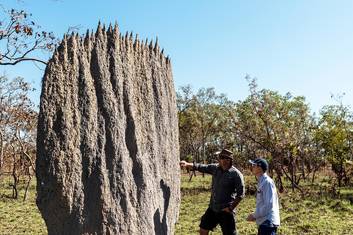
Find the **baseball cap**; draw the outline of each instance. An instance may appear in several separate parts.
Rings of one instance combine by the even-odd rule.
[[[266,172],[268,168],[268,164],[266,160],[263,158],[258,158],[254,160],[249,160],[249,164],[250,163],[254,165],[260,166],[264,172]]]

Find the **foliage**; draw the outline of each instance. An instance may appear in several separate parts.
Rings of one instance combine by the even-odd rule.
[[[230,145],[228,141],[231,133],[227,132],[227,127],[229,120],[227,117],[229,110],[233,104],[224,94],[217,95],[214,88],[203,89],[205,88],[199,89],[197,93],[193,92],[190,86],[185,86],[180,88],[177,94],[177,103],[179,119],[180,152],[183,159],[184,159],[189,155],[195,156],[195,161],[205,161],[209,162],[214,160],[213,153],[222,148]]]
[[[225,147],[233,150],[236,163],[238,167],[243,168],[247,166],[248,160],[261,156],[270,161],[270,171],[275,173],[275,178],[280,190],[283,190],[282,181],[283,177],[290,180],[292,190],[297,189],[301,191],[300,182],[310,176],[313,182],[316,173],[325,163],[322,153],[322,148],[316,137],[317,125],[315,117],[310,114],[309,106],[302,96],[295,97],[288,93],[282,96],[277,92],[264,89],[258,91],[256,80],[248,77],[250,95],[243,101],[233,102],[228,100],[226,96],[216,94],[214,88],[201,89],[195,94],[190,86],[181,87],[177,94],[177,101],[179,120],[180,142],[181,159],[185,159],[189,156],[193,156],[192,161],[204,161],[209,163],[217,160],[214,154],[217,150]]]
[[[35,143],[37,114],[34,109],[34,105],[29,99],[28,94],[31,89],[30,84],[24,81],[23,78],[17,78],[10,80],[5,76],[0,76],[0,177],[5,174],[11,174],[13,178],[13,197],[17,199],[17,185],[21,176],[28,176],[28,185],[32,178],[33,172],[35,168],[34,163]]]
[[[0,5],[3,17],[0,20],[0,65],[14,65],[20,62],[27,61],[34,61],[46,64],[44,60],[39,58],[38,56],[34,56],[33,52],[38,51],[53,51],[55,48],[58,41],[52,32],[43,31],[40,26],[35,23],[31,17],[31,15],[24,10],[18,10],[14,9],[8,10],[4,8],[4,6]]]
[[[352,170],[353,150],[352,144],[353,132],[352,115],[348,107],[341,105],[323,107],[319,119],[310,114],[310,109],[303,96],[294,97],[289,93],[282,95],[277,92],[265,89],[258,90],[256,80],[248,77],[250,95],[243,101],[233,102],[228,100],[224,94],[217,95],[214,88],[201,89],[195,94],[190,86],[181,87],[177,94],[177,101],[179,121],[181,159],[185,159],[199,162],[203,161],[208,163],[216,161],[215,151],[225,147],[233,150],[236,163],[238,167],[242,168],[246,167],[248,160],[258,157],[265,157],[270,163],[270,172],[275,174],[275,179],[280,190],[284,190],[282,181],[284,177],[290,181],[292,190],[297,189],[304,193],[300,186],[301,181],[310,178],[314,183],[317,172],[328,162],[332,165],[332,169],[336,174],[339,187],[342,183],[349,184],[353,174]]]
[[[309,113],[309,107],[305,102],[305,97],[294,97],[289,93],[283,96],[273,91],[265,89],[258,91],[255,79],[247,78],[249,82],[250,94],[244,101],[237,103],[233,116],[234,122],[234,132],[237,133],[238,142],[243,144],[239,150],[240,155],[244,155],[248,158],[255,158],[261,156],[270,160],[271,168],[275,171],[280,188],[282,184],[282,174],[291,181],[293,189],[299,187],[299,182],[306,177],[306,172],[305,168],[306,164],[310,163],[310,158],[314,157],[315,150],[312,139],[312,130],[315,126],[314,120]]]
[[[322,149],[323,154],[328,160],[332,164],[332,169],[336,174],[339,187],[343,183],[348,184],[350,180],[350,174],[348,170],[350,167],[349,160],[353,160],[353,148],[352,144],[353,138],[353,115],[347,108],[341,104],[339,105],[335,105],[325,106],[321,111],[321,117],[319,121],[318,128],[316,134],[316,138]]]

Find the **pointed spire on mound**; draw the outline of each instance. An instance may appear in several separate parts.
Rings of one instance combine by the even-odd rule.
[[[113,32],[115,37],[118,38],[120,37],[120,33],[119,28],[117,23],[115,23],[114,26],[113,31],[115,32]]]
[[[151,40],[149,44],[149,49],[152,53],[153,49],[153,40]]]
[[[85,53],[90,61],[92,49],[99,50],[104,49],[105,53],[109,53],[110,56],[114,53],[124,52],[141,57],[148,55],[149,57],[156,56],[157,60],[161,62],[163,66],[168,65],[169,67],[170,58],[165,56],[164,51],[159,45],[159,40],[157,36],[155,39],[149,40],[148,38],[141,40],[138,34],[135,34],[131,31],[127,31],[122,35],[119,30],[119,27],[117,23],[106,25],[99,20],[96,31],[88,30],[81,37],[78,33],[74,32],[64,35],[62,42],[53,55],[67,57],[70,52],[74,48]],[[97,49],[98,44],[101,49]]]
[[[113,27],[111,23],[110,22],[108,28],[107,32],[111,34],[113,33]]]
[[[178,216],[180,197],[179,171],[171,172],[169,167],[178,165],[178,127],[176,101],[169,55],[165,57],[158,44],[158,40],[141,40],[131,32],[121,35],[117,24],[106,26],[99,22],[96,31],[86,31],[85,35],[80,36],[76,33],[65,36],[47,66],[43,81],[37,132],[37,153],[36,164],[37,186],[37,204],[46,223],[49,235],[60,234],[174,234],[174,229]]]
[[[68,38],[68,44],[71,46],[75,46],[74,43],[75,45],[77,38],[78,40],[78,36],[76,39],[77,34],[76,34],[73,32],[71,32],[71,34]]]
[[[156,37],[156,43],[155,41],[154,51],[156,54],[159,53],[158,39],[158,37]]]
[[[87,29],[84,39],[85,44],[89,42],[88,41],[90,40],[90,31]]]
[[[112,25],[110,22],[107,32],[107,36],[110,41],[114,41],[115,39],[114,30]]]
[[[103,37],[103,29],[100,23],[99,24],[97,28],[95,36],[97,40],[104,38]]]
[[[140,41],[139,43],[138,34],[136,34],[135,37],[134,41],[133,46],[136,51],[139,51],[140,48],[139,47]]]
[[[102,33],[102,28],[101,23],[99,20],[98,25],[96,31],[96,35],[94,36],[98,37],[100,33],[101,35]]]

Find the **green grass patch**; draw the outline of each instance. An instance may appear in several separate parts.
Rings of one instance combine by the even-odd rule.
[[[353,194],[353,188],[340,188],[340,197],[335,199],[325,194],[320,194],[320,184],[314,185],[307,184],[305,190],[310,192],[303,198],[299,193],[288,190],[280,195],[281,213],[281,226],[278,233],[283,235],[316,234],[349,235],[353,234],[353,204],[349,199]],[[0,235],[12,235],[31,234],[36,235],[47,234],[45,224],[35,204],[35,180],[32,181],[27,201],[23,202],[24,187],[20,187],[19,194],[19,199],[15,200],[10,198],[12,194],[9,184],[11,180],[2,178],[0,181]],[[210,197],[210,192],[211,178],[209,175],[193,177],[191,183],[188,176],[183,175],[181,181],[181,188],[182,198],[179,219],[176,225],[175,235],[189,235],[198,234],[200,218],[207,208]],[[247,195],[243,201],[239,204],[236,215],[237,223],[237,229],[240,234],[257,234],[257,228],[254,223],[246,221],[247,215],[253,211],[255,207],[255,195]],[[252,188],[256,183],[254,177],[245,177],[247,188]],[[218,226],[211,234],[221,234],[221,230]]]
[[[35,180],[32,181],[30,186],[27,200],[23,202],[24,188],[24,184],[21,184],[19,188],[19,199],[11,199],[12,191],[10,185],[10,178],[2,178],[0,181],[0,235],[25,235],[36,235],[47,234],[46,226],[35,203],[36,192],[35,187]]]

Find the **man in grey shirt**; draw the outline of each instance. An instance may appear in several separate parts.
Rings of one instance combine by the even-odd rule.
[[[232,165],[233,156],[231,150],[223,149],[218,155],[219,164],[195,164],[184,161],[180,162],[181,167],[185,167],[205,173],[212,174],[212,189],[210,202],[208,208],[201,219],[200,228],[200,234],[205,235],[209,234],[209,231],[214,229],[219,223],[224,235],[236,235],[236,229],[234,215],[234,210],[245,195],[245,189],[243,176],[241,172]]]
[[[249,221],[255,221],[258,226],[258,235],[276,235],[277,228],[280,224],[279,205],[277,191],[275,185],[273,181],[266,173],[268,169],[268,164],[266,160],[262,158],[259,158],[253,161],[249,161],[252,165],[252,170],[253,174],[257,177],[258,182],[258,186],[256,200],[256,209],[254,213],[250,214],[247,219]]]

